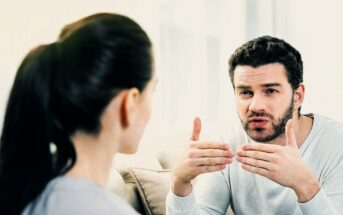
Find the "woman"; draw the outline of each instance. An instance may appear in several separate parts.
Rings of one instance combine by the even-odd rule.
[[[138,24],[125,16],[103,13],[90,16],[66,26],[62,31],[59,39],[55,43],[40,46],[29,53],[19,67],[9,99],[6,111],[0,145],[0,214],[137,214],[123,199],[103,189],[107,182],[113,155],[118,152],[130,154],[136,152],[138,143],[150,116],[151,97],[156,80],[153,72],[151,43],[148,37]]]

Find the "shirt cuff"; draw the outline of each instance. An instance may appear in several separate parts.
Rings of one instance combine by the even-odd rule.
[[[179,196],[174,193],[170,187],[169,192],[167,198],[167,206],[173,208],[174,210],[186,212],[187,211],[193,211],[194,208],[196,204],[195,197],[193,190],[192,191],[190,194],[184,197]]]
[[[321,188],[317,194],[310,200],[308,202],[302,203],[298,203],[299,206],[302,213],[305,215],[310,214],[308,215],[325,214],[332,214],[333,211],[335,211],[331,203],[324,190]]]

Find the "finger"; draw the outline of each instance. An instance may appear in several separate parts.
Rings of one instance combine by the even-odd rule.
[[[253,167],[267,169],[265,170],[270,170],[271,172],[272,168],[272,164],[273,163],[262,160],[259,160],[245,157],[238,157],[237,159],[239,162]]]
[[[194,159],[191,161],[194,166],[211,166],[220,165],[224,165],[232,163],[232,158],[222,157],[208,158],[210,157],[204,157],[202,158],[198,158]]]
[[[275,145],[262,143],[253,143],[251,144],[246,144],[242,146],[242,149],[245,150],[251,150],[260,151],[268,153],[273,153],[281,149],[279,145]]]
[[[198,168],[199,174],[213,172],[222,170],[226,168],[226,165],[217,165],[213,166],[199,166]]]
[[[201,121],[199,117],[196,117],[193,122],[193,129],[192,133],[191,140],[195,141],[199,140],[199,138],[201,130]]]
[[[250,150],[238,150],[237,153],[238,157],[247,157],[260,160],[268,161],[270,162],[274,160],[274,155],[273,153],[269,153],[260,151]]]
[[[193,158],[210,157],[233,157],[233,153],[234,154],[231,150],[213,149],[194,149],[196,150],[191,150],[189,153],[189,158]]]
[[[298,146],[296,140],[296,136],[295,136],[293,120],[291,119],[289,120],[287,121],[289,122],[287,122],[285,131],[286,135],[286,146],[289,146],[298,148]]]
[[[226,150],[230,149],[230,145],[220,142],[193,142],[190,146],[191,148],[204,149],[219,149]]]
[[[245,170],[254,174],[257,174],[268,178],[269,174],[270,176],[270,171],[267,170],[263,168],[259,168],[245,164],[241,164],[243,165],[241,167]]]

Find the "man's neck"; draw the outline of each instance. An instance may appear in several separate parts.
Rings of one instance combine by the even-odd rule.
[[[302,144],[303,144],[310,133],[313,125],[313,117],[305,115],[301,115],[296,122],[294,129],[295,129],[296,138],[298,146],[299,149]]]

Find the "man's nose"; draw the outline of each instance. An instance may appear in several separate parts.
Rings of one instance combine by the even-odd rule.
[[[262,112],[266,111],[266,103],[262,97],[260,95],[256,94],[255,94],[253,98],[252,98],[250,103],[249,108],[250,111],[258,113],[258,112]]]

